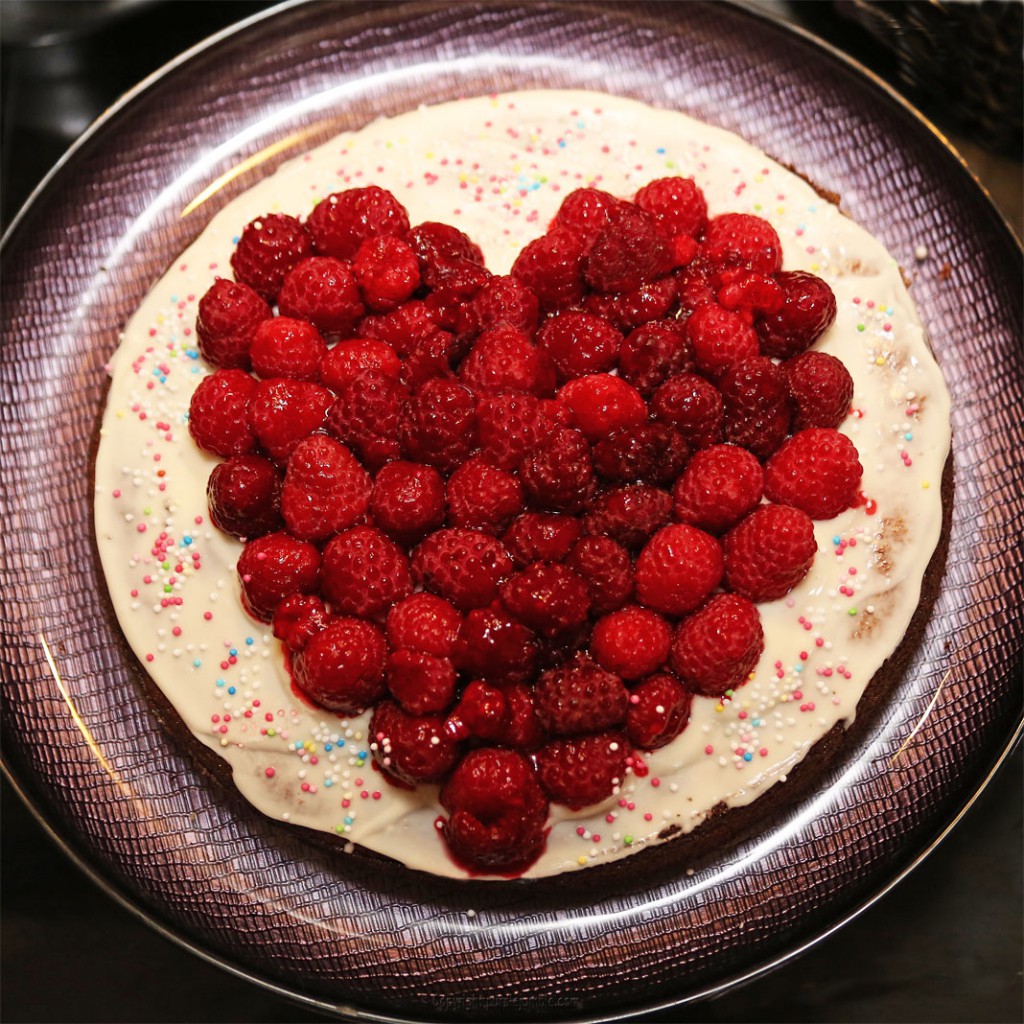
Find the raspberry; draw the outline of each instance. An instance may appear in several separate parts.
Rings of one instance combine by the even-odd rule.
[[[740,595],[727,593],[715,596],[704,606],[681,622],[672,645],[672,667],[691,691],[705,696],[716,697],[745,683],[764,650],[763,631],[759,613],[754,604]]]
[[[538,718],[545,731],[554,736],[569,736],[599,732],[624,722],[628,706],[628,692],[621,679],[588,659],[580,658],[566,666],[550,670],[542,674],[534,686],[534,699]]]
[[[767,275],[773,275],[780,269],[782,252],[780,240],[772,225],[761,218],[752,215],[739,213],[726,213],[711,219],[708,223],[700,251],[702,259],[717,272],[733,268],[743,268]]]
[[[799,509],[777,504],[766,504],[760,506],[723,537],[725,580],[731,590],[755,603],[774,600],[784,596],[803,579],[812,564],[817,548],[812,520]]]
[[[471,317],[474,331],[482,332],[501,325],[506,325],[533,337],[539,321],[539,303],[536,295],[514,276],[493,276],[473,297],[471,305]]]
[[[622,333],[602,318],[586,313],[573,311],[561,313],[547,320],[538,331],[537,344],[550,355],[560,381],[608,371],[614,367],[623,338]]]
[[[655,180],[644,186],[635,194],[634,201],[637,206],[654,216],[672,235],[685,234],[695,238],[702,233],[707,223],[707,203],[701,190],[692,179],[679,177],[668,177]]]
[[[244,540],[279,530],[283,525],[281,513],[281,492],[282,478],[279,470],[268,460],[259,456],[245,454],[233,456],[215,466],[208,479],[207,497],[211,520],[218,529]]]
[[[597,236],[608,224],[611,211],[623,205],[625,201],[597,188],[581,188],[569,193],[563,200],[552,222],[554,226],[568,230],[580,238],[588,251]]]
[[[693,349],[698,372],[714,381],[718,381],[728,369],[736,364],[759,354],[757,334],[740,315],[724,308],[716,303],[707,303],[695,311],[686,324],[687,337]]]
[[[673,276],[680,308],[683,313],[692,313],[706,303],[717,301],[717,296],[711,280],[712,270],[702,261],[698,259],[683,269],[675,272]]]
[[[314,326],[308,322],[282,316],[262,321],[254,332],[250,352],[250,356],[253,372],[263,379],[282,377],[313,382],[319,381],[320,364],[327,351],[327,344]]]
[[[444,658],[452,656],[463,617],[450,603],[435,595],[424,592],[417,592],[394,604],[388,613],[386,625],[388,640],[392,648],[405,648]]]
[[[246,284],[218,278],[199,301],[196,325],[199,352],[212,365],[223,368],[248,369],[250,365],[249,353],[254,332],[259,324],[273,315],[270,307],[260,295]]]
[[[590,597],[585,583],[574,572],[557,563],[534,562],[501,585],[500,592],[503,603],[514,616],[537,633],[548,639],[567,633],[581,626],[586,620],[590,605]]]
[[[386,534],[405,545],[411,545],[444,523],[446,510],[444,480],[434,467],[402,461],[387,463],[379,470],[375,479],[370,507],[376,524]]]
[[[506,470],[516,470],[527,453],[539,448],[556,427],[554,421],[543,412],[541,404],[533,395],[507,394],[482,398],[477,406],[477,418],[482,457],[496,467]]]
[[[409,233],[409,219],[406,211],[390,192],[375,186],[356,188],[329,195],[317,204],[307,218],[306,226],[312,238],[315,251],[321,255],[350,261],[366,239],[381,235],[403,238]]]
[[[492,275],[485,268],[466,260],[442,260],[425,271],[425,283],[433,289],[424,300],[429,315],[436,325],[449,330],[462,337],[472,334],[473,322],[472,301],[487,283]]]
[[[855,503],[863,472],[855,445],[847,436],[832,428],[808,428],[789,437],[768,461],[765,468],[765,494],[771,501],[801,509],[813,519],[830,519]]]
[[[673,488],[674,516],[678,521],[716,535],[727,531],[760,503],[763,493],[764,473],[756,457],[746,450],[732,445],[714,445],[695,454]]]
[[[664,746],[680,735],[689,722],[692,704],[692,694],[670,673],[658,673],[643,680],[632,690],[625,725],[626,736],[636,747],[646,750],[653,750]]]
[[[634,290],[615,293],[590,293],[584,297],[584,310],[606,319],[618,329],[627,331],[649,322],[659,320],[669,313],[677,299],[677,286],[673,277],[667,276],[657,280],[643,283]]]
[[[555,312],[573,307],[581,301],[584,293],[583,267],[584,243],[575,233],[559,227],[553,227],[544,235],[528,243],[518,255],[511,269],[511,274],[537,296],[541,311]]]
[[[360,521],[369,506],[372,481],[363,467],[344,445],[324,435],[313,435],[300,442],[288,460],[281,496],[281,510],[289,531],[298,539],[319,542]]]
[[[256,446],[256,440],[249,425],[248,404],[256,389],[257,383],[250,375],[239,369],[221,369],[202,379],[190,399],[188,424],[189,432],[198,447],[207,452],[225,457],[251,453]]]
[[[610,209],[607,223],[597,234],[584,261],[584,277],[589,286],[601,293],[630,291],[667,273],[673,266],[672,238],[655,217],[636,206],[625,202]]]
[[[595,625],[591,641],[591,653],[598,663],[607,670],[626,680],[637,680],[659,669],[667,659],[672,641],[672,631],[665,619],[649,609],[633,605],[624,607],[601,618]]]
[[[524,625],[511,618],[501,609],[480,607],[470,611],[462,622],[452,659],[461,672],[493,682],[520,681],[529,678],[534,669],[537,653],[537,646],[533,632]]]
[[[584,580],[590,594],[593,614],[601,614],[615,610],[631,599],[634,587],[633,565],[628,552],[622,545],[607,537],[599,536],[588,536],[580,539],[573,547],[566,558],[565,564]]]
[[[660,489],[646,485],[629,485],[606,492],[594,501],[584,518],[585,533],[610,537],[628,548],[634,548],[643,545],[651,535],[671,520],[672,500],[668,493]]]
[[[401,456],[400,434],[402,411],[408,391],[400,382],[377,370],[365,370],[337,390],[338,398],[329,410],[325,426],[329,433],[348,445],[370,470],[377,469],[390,460],[397,459]]]
[[[725,440],[748,449],[760,459],[764,460],[774,452],[789,433],[791,415],[784,377],[781,369],[767,357],[755,357],[737,364],[725,373],[719,383],[725,415],[724,433]]]
[[[581,432],[575,429],[565,428],[554,431],[545,441],[543,447],[528,454],[521,464],[520,477],[527,495],[534,505],[557,511],[572,511],[583,508],[593,482],[593,471],[589,445]]]
[[[428,286],[433,288],[437,282],[436,268],[446,263],[457,261],[465,261],[482,267],[484,263],[484,256],[479,246],[460,230],[450,225],[437,222],[423,222],[410,230],[409,241],[419,260]]]
[[[385,699],[376,706],[369,727],[370,747],[374,761],[386,776],[403,787],[415,787],[418,783],[441,782],[458,763],[462,747],[445,731],[443,718],[439,715],[413,715],[402,709],[397,703]]]
[[[793,429],[798,431],[810,427],[836,428],[849,413],[854,391],[853,380],[842,361],[826,352],[809,351],[788,360],[781,366],[787,389],[794,408]]]
[[[351,265],[329,256],[312,256],[300,261],[285,277],[278,299],[279,312],[283,315],[309,321],[323,334],[351,335],[358,320],[365,311]]]
[[[535,752],[534,757],[541,785],[551,800],[577,810],[603,800],[613,794],[625,779],[629,749],[625,736],[617,732],[604,732],[599,734],[559,739],[546,744]]]
[[[724,408],[721,394],[716,387],[704,378],[692,373],[682,373],[670,378],[655,391],[650,406],[653,418],[673,426],[684,438],[692,450],[697,450],[722,442],[724,430]]]
[[[693,348],[687,336],[685,322],[669,319],[653,321],[638,327],[627,335],[619,350],[618,365],[620,376],[631,384],[645,397],[649,398],[657,387],[674,375],[690,371],[695,367]]]
[[[662,528],[645,546],[638,557],[635,570],[637,599],[641,604],[670,615],[682,615],[698,607],[719,584],[723,571],[723,553],[719,543],[710,535],[684,524],[674,524]]]
[[[330,392],[315,384],[281,378],[258,382],[249,402],[247,415],[249,426],[259,443],[273,459],[282,462],[287,459],[303,439],[323,428],[334,398]]]
[[[433,465],[445,472],[450,472],[463,462],[477,446],[477,435],[474,397],[471,391],[453,380],[432,379],[421,384],[407,404],[401,430],[404,449],[412,460]]]
[[[412,570],[417,583],[447,599],[459,609],[465,611],[489,604],[496,596],[499,583],[513,572],[512,559],[499,540],[489,535],[475,530],[452,528],[440,530],[429,536],[412,552]]]
[[[312,637],[327,628],[332,620],[320,598],[313,594],[292,594],[280,601],[274,611],[272,620],[274,636],[281,641],[292,654],[303,649]]]
[[[636,389],[620,378],[606,373],[599,373],[576,378],[565,384],[558,393],[558,401],[569,411],[571,424],[579,429],[589,441],[594,442],[606,438],[614,432],[641,424],[647,420],[647,407],[642,397]]]
[[[336,612],[368,618],[381,615],[393,604],[412,593],[412,584],[407,556],[401,548],[378,530],[367,526],[356,526],[333,537],[323,550],[322,591]]]
[[[375,703],[385,693],[384,674],[386,643],[380,630],[372,624],[355,618],[344,617],[333,620],[321,631],[310,637],[302,648],[292,656],[292,673],[296,685],[316,703],[340,715],[351,716],[359,714]]]
[[[837,310],[835,296],[827,283],[815,275],[802,271],[778,272],[775,279],[783,291],[784,301],[780,309],[755,323],[760,342],[762,355],[786,359],[805,351],[826,332],[835,320]]]
[[[457,469],[448,480],[446,491],[449,513],[449,521],[452,526],[473,528],[497,535],[502,532],[523,509],[524,502],[522,485],[514,474],[491,466],[482,458],[474,456]]]
[[[533,562],[559,562],[565,559],[573,545],[580,537],[582,530],[579,520],[575,517],[556,513],[526,512],[516,518],[502,536],[502,542],[511,555],[517,567],[524,567]]]
[[[441,791],[440,801],[450,815],[443,825],[443,835],[454,858],[471,870],[487,872],[517,873],[526,869],[540,854],[545,843],[548,802],[538,782],[534,767],[524,756],[513,751],[484,748],[472,751],[459,763]]]
[[[437,378],[448,378],[452,377],[451,366],[456,355],[452,333],[438,329],[417,345],[402,362],[399,379],[414,391],[427,381]]]
[[[387,343],[402,358],[406,357],[438,330],[436,323],[431,319],[426,304],[419,300],[411,300],[388,314],[369,314],[362,319],[358,326],[358,337],[371,338]]]
[[[353,259],[352,269],[366,306],[377,312],[387,312],[396,308],[412,296],[420,284],[420,270],[418,258],[412,248],[407,243],[396,237],[384,235],[365,240],[360,246]]]
[[[656,422],[647,422],[615,432],[594,446],[592,455],[595,468],[606,479],[619,482],[643,482],[658,485],[668,485],[674,482],[685,466],[689,457],[689,447],[682,434],[667,424]]]
[[[307,542],[301,541],[284,532],[275,532],[247,541],[237,561],[237,571],[241,584],[242,605],[251,616],[263,622],[270,622],[278,604],[291,594],[311,594],[317,591],[320,580],[321,556],[316,547]]]
[[[739,313],[748,324],[757,315],[769,316],[778,312],[782,307],[784,300],[783,290],[774,278],[751,271],[747,271],[723,284],[717,295],[718,302],[723,308]]]
[[[499,688],[481,680],[474,680],[466,687],[458,704],[446,721],[446,727],[456,739],[473,738],[522,750],[533,750],[544,741],[545,735],[537,718],[531,688],[524,683],[506,682]]]
[[[286,275],[300,260],[312,254],[312,241],[306,229],[296,218],[281,214],[266,214],[253,221],[245,227],[230,261],[236,279],[252,288],[271,303],[276,300]]]
[[[444,712],[453,702],[455,694],[456,674],[454,667],[449,659],[406,649],[399,649],[392,652],[387,661],[386,674],[387,687],[403,709],[414,715],[422,715]]]
[[[489,329],[480,334],[458,371],[459,378],[479,396],[512,392],[528,393],[542,397],[554,395],[555,386],[555,372],[549,355],[535,346],[524,332],[508,325],[501,325]]]
[[[338,395],[345,386],[368,369],[394,379],[399,378],[401,363],[393,348],[385,342],[373,339],[352,339],[337,342],[322,358],[319,368],[320,382]]]

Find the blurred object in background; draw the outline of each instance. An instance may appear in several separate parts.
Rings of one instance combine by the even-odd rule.
[[[160,0],[52,0],[42,3],[37,0],[3,0],[3,19],[2,32],[5,45],[46,46],[105,27],[113,20]]]

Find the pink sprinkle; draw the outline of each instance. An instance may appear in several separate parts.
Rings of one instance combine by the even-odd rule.
[[[585,836],[587,830],[582,826],[578,826],[576,830],[577,835],[581,837]]]
[[[276,770],[272,767],[267,767],[264,773],[267,778],[273,778],[276,774]]]
[[[653,816],[654,815],[649,812],[648,812],[644,814],[644,820],[649,822],[649,821],[653,820]]]
[[[120,498],[123,492],[119,489],[115,489],[112,493],[114,498]]]
[[[709,744],[704,747],[705,755],[712,755],[714,751],[713,745]]]
[[[656,777],[651,779],[650,783],[652,787],[656,788],[660,786],[660,779]]]
[[[146,661],[149,662],[153,662],[154,660],[154,655],[151,653],[147,653],[146,656]]]
[[[209,621],[213,618],[212,612],[206,611],[203,616],[205,621]]]

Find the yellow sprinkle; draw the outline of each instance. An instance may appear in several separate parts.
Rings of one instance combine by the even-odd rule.
[[[881,355],[876,357],[875,362],[876,365],[881,366],[885,365],[885,357]]]
[[[811,271],[816,272],[820,270],[820,265],[816,262],[811,264]]]
[[[426,152],[424,155],[426,159],[431,160],[435,158],[435,156],[433,152]]]
[[[785,213],[785,207],[781,205],[777,207],[777,213],[781,215]]]
[[[307,740],[304,744],[304,749],[309,752],[315,752],[316,748],[316,744],[314,742]]]
[[[922,489],[929,489],[930,485],[929,481],[925,480],[920,483],[922,484],[921,485]]]
[[[577,863],[581,866],[585,866],[588,862],[588,858],[584,855],[580,855],[577,859]]]
[[[720,712],[724,711],[724,706],[722,703],[718,703],[715,707],[715,712]]]
[[[124,418],[126,414],[124,410],[118,410],[116,414],[116,417],[120,419],[120,418]]]

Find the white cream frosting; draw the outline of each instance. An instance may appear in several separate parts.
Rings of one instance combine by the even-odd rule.
[[[455,878],[466,875],[448,856],[437,828],[437,788],[399,791],[372,770],[366,716],[346,721],[295,698],[278,641],[242,611],[234,568],[241,544],[211,527],[204,488],[215,461],[192,444],[185,425],[190,395],[208,368],[198,356],[193,333],[197,302],[217,275],[228,276],[234,241],[247,222],[270,211],[305,215],[319,198],[344,188],[374,184],[390,189],[407,208],[413,224],[426,220],[454,223],[480,244],[492,272],[506,272],[524,243],[542,233],[567,192],[590,184],[628,198],[654,177],[693,176],[704,191],[711,213],[754,212],[772,222],[782,239],[785,269],[808,269],[827,280],[836,294],[839,315],[817,347],[841,357],[855,379],[854,413],[841,426],[859,448],[869,504],[815,525],[819,551],[808,577],[786,598],[760,606],[767,646],[752,680],[725,701],[696,697],[689,726],[675,742],[645,757],[648,775],[628,774],[618,795],[580,814],[553,806],[547,849],[526,876],[548,875],[617,858],[653,843],[669,824],[690,832],[716,804],[745,805],[779,781],[836,722],[851,722],[864,688],[904,636],[942,526],[941,479],[950,441],[949,396],[897,266],[883,247],[804,182],[734,135],[671,112],[596,93],[539,91],[464,100],[416,111],[343,135],[287,164],[226,206],[148,294],[126,329],[115,357],[96,467],[95,517],[99,549],[115,610],[128,642],[190,730],[228,763],[238,788],[257,809],[275,818],[329,832],[416,868]]]

